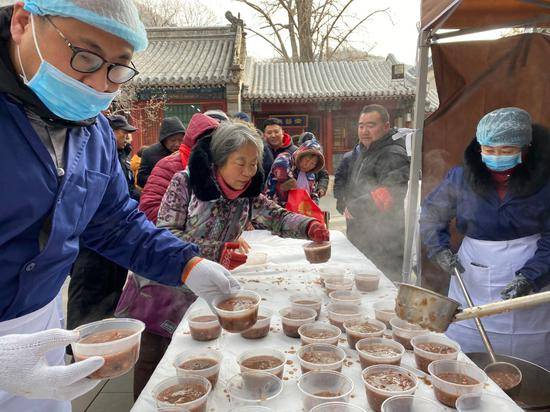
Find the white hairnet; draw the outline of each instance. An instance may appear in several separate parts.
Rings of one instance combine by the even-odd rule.
[[[135,51],[141,51],[146,49],[148,43],[147,36],[144,26],[139,17],[138,11],[133,0],[26,0],[24,9],[36,15],[49,15],[73,18],[89,24],[114,35],[126,41],[133,46]]]

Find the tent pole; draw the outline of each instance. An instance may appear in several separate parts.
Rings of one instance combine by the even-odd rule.
[[[419,34],[416,66],[418,71],[417,75],[415,107],[414,112],[414,127],[416,131],[413,138],[413,146],[410,169],[409,188],[405,210],[405,232],[404,253],[402,277],[404,283],[412,283],[411,277],[413,261],[413,248],[417,249],[414,244],[414,236],[417,223],[417,214],[420,191],[422,152],[423,128],[425,115],[427,86],[428,64],[428,58],[430,31],[421,31]],[[416,283],[420,283],[420,278],[421,274],[417,273]],[[419,255],[416,259],[420,259]]]

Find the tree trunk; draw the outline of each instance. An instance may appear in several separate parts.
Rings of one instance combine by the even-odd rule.
[[[292,60],[297,60],[299,57],[298,42],[298,38],[294,21],[294,9],[293,0],[289,0],[287,9],[288,19],[288,25],[289,37],[291,45],[292,55]]]
[[[314,60],[313,51],[313,42],[311,26],[313,6],[313,0],[297,0],[296,5],[297,15],[298,33],[300,52],[299,60],[303,62],[310,62]]]

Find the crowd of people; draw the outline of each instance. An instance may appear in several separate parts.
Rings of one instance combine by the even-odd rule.
[[[0,292],[0,411],[70,411],[70,401],[94,388],[98,381],[85,378],[102,366],[105,360],[98,356],[65,366],[65,347],[80,338],[74,327],[114,315],[134,317],[146,322],[139,359],[134,370],[134,393],[137,398],[163,355],[179,322],[197,297],[211,303],[216,296],[234,293],[241,287],[230,271],[245,263],[250,247],[242,236],[244,230],[264,229],[278,236],[324,242],[331,237],[325,223],[286,208],[291,190],[301,190],[316,204],[329,192],[329,178],[320,139],[308,130],[296,137],[296,145],[277,117],[267,119],[257,128],[248,114],[241,112],[231,116],[219,110],[193,114],[186,127],[178,117],[163,118],[157,142],[132,154],[131,134],[138,130],[122,115],[104,116],[122,86],[139,73],[132,63],[132,55],[147,48],[147,35],[132,1],[115,2],[30,0],[0,9],[0,163],[4,171],[0,186],[7,195],[0,206],[0,261],[2,265]],[[477,304],[526,295],[544,289],[550,282],[550,155],[547,130],[533,123],[528,112],[517,108],[503,108],[487,114],[479,121],[475,138],[465,151],[464,165],[454,168],[423,203],[420,230],[429,257],[450,275],[459,268]],[[387,108],[373,103],[358,112],[357,145],[342,157],[335,174],[334,191],[338,211],[346,217],[347,238],[392,280],[400,280],[403,261],[404,205],[408,186],[410,161],[404,140],[392,126]],[[485,323],[496,350],[550,367],[550,308],[547,304],[531,310],[496,316]],[[454,325],[448,333],[467,351],[482,351],[480,340],[470,323]],[[61,286],[70,274],[67,330],[59,310]],[[464,238],[457,254],[451,250],[449,225],[453,219]],[[453,278],[449,295],[463,302]]]

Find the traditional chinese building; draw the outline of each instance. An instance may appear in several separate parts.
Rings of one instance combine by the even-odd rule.
[[[415,95],[414,70],[405,70],[391,53],[387,58],[374,57],[359,61],[314,62],[306,63],[259,62],[247,57],[245,32],[242,20],[229,16],[231,25],[220,27],[192,28],[148,28],[150,45],[145,52],[137,56],[136,65],[140,71],[130,90],[133,96],[132,119],[140,130],[134,135],[134,148],[157,141],[159,126],[164,116],[179,116],[185,125],[194,113],[211,109],[220,109],[230,114],[241,110],[250,113],[256,126],[260,127],[266,118],[277,117],[282,120],[286,131],[293,136],[307,130],[313,132],[323,145],[328,171],[333,172],[343,154],[356,144],[358,114],[363,106],[373,103],[383,104],[390,113],[392,125],[399,127],[410,125]],[[426,110],[431,113],[437,104],[436,93],[430,92]],[[396,68],[402,68],[402,76],[395,76]]]
[[[415,83],[409,72],[403,74],[402,79],[392,80],[392,71],[399,63],[391,53],[386,59],[373,57],[368,60],[301,63],[248,63],[246,68],[243,92],[243,108],[252,113],[255,125],[259,128],[266,118],[277,117],[282,120],[286,131],[292,135],[308,131],[312,132],[319,138],[325,153],[327,168],[331,173],[345,152],[349,151],[357,143],[357,123],[359,112],[365,105],[375,103],[385,106],[389,110],[392,125],[399,127],[410,126],[415,95]],[[432,93],[428,111],[433,111],[438,99]]]
[[[131,112],[132,120],[139,129],[133,138],[135,148],[157,141],[160,124],[164,116],[178,116],[186,125],[194,113],[214,109],[218,109],[228,112],[235,112],[240,110],[243,71],[245,66],[246,46],[242,20],[232,18],[231,25],[220,27],[190,28],[148,28],[149,46],[146,51],[136,56],[135,63],[140,73],[132,83],[129,90],[133,99]]]

